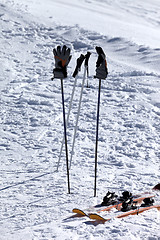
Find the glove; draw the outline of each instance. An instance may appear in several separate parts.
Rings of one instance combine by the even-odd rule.
[[[95,78],[102,79],[106,79],[106,78],[108,74],[107,64],[106,59],[105,53],[103,51],[101,47],[96,47],[96,50],[98,54],[98,58],[96,64],[96,74]]]
[[[57,51],[54,47],[53,52],[55,60],[55,68],[53,70],[54,79],[55,78],[63,79],[67,77],[67,65],[68,65],[70,61],[72,56],[70,54],[70,48],[68,48],[64,45],[62,48],[62,50],[60,46],[57,46]]]

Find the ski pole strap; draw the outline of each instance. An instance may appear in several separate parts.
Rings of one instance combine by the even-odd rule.
[[[85,58],[85,57],[82,53],[78,59],[77,58],[77,63],[76,67],[72,76],[75,78],[76,76],[80,70],[82,64]]]

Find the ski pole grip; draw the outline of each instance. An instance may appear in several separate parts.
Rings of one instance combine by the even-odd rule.
[[[85,64],[84,62],[85,67],[88,67],[88,64],[89,58],[91,54],[92,53],[88,52],[87,53],[85,56]]]
[[[78,72],[80,69],[83,62],[85,58],[85,57],[82,53],[79,58],[77,60],[77,64],[74,72],[72,76],[75,78],[78,73]]]

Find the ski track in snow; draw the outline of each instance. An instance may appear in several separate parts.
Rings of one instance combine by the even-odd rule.
[[[1,66],[0,81],[1,94],[0,98],[1,116],[1,139],[0,144],[1,162],[0,179],[1,185],[0,189],[1,199],[0,239],[153,239],[160,239],[159,230],[159,214],[155,209],[138,216],[132,216],[122,220],[117,219],[103,225],[94,226],[88,218],[66,219],[73,214],[71,210],[75,207],[85,208],[100,202],[108,189],[119,193],[126,189],[136,193],[151,189],[159,180],[160,138],[160,73],[159,69],[160,57],[160,48],[151,48],[136,44],[121,37],[112,37],[103,35],[97,32],[86,30],[77,25],[71,26],[59,25],[52,22],[52,27],[39,23],[26,12],[22,4],[23,13],[18,9],[22,5],[17,5],[12,1],[3,1],[0,5],[1,37]],[[70,172],[71,176],[71,195],[67,195],[65,156],[63,152],[58,173],[56,171],[60,148],[63,135],[63,121],[61,101],[61,92],[59,80],[50,81],[54,63],[52,53],[53,46],[66,44],[72,49],[72,59],[68,69],[68,79],[64,81],[66,112],[68,107],[74,80],[71,76],[74,70],[76,58],[91,50],[89,86],[84,91],[73,159]],[[98,158],[98,197],[93,199],[94,169],[94,159],[96,116],[98,89],[98,81],[93,78],[97,56],[94,49],[98,44],[106,51],[109,73],[107,80],[102,82],[100,116]],[[71,146],[76,115],[83,74],[83,67],[79,76],[68,129],[68,137],[69,151]],[[142,13],[140,5],[137,14],[148,16],[144,9]],[[158,25],[158,17],[151,20]],[[96,5],[96,1],[87,1]],[[156,200],[160,200],[158,195]]]

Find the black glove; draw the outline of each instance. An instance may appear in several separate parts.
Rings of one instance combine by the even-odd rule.
[[[107,64],[106,59],[105,53],[103,51],[101,47],[96,47],[96,50],[98,54],[98,58],[96,64],[96,74],[95,78],[102,79],[106,79],[106,78],[108,74]]]
[[[53,52],[55,60],[55,68],[53,70],[54,79],[55,78],[63,79],[67,77],[67,65],[68,65],[70,61],[72,56],[70,54],[70,48],[68,48],[64,45],[62,48],[62,50],[60,46],[57,46],[57,51],[54,47]]]

